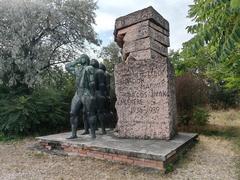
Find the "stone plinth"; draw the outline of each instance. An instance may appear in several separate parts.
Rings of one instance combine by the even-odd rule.
[[[113,132],[108,130],[106,135],[100,135],[98,131],[96,140],[92,140],[90,135],[79,135],[83,132],[78,132],[78,138],[73,140],[66,139],[66,137],[69,137],[71,133],[63,133],[40,137],[38,137],[40,147],[47,151],[47,152],[64,155],[71,155],[85,157],[89,157],[104,160],[115,161],[131,165],[144,167],[156,169],[164,171],[168,165],[173,163],[177,160],[178,156],[187,150],[196,140],[198,134],[186,133],[180,133],[171,140],[170,141],[160,140],[125,139],[117,138],[113,135]]]
[[[169,24],[164,18],[151,7],[135,12],[117,19],[115,25],[115,40],[122,49],[124,62],[118,64],[115,68],[115,87],[117,99],[116,106],[118,117],[118,121],[117,128],[119,137],[137,138],[146,139],[171,139],[176,133],[176,112],[175,83],[173,68],[168,59],[169,35]]]

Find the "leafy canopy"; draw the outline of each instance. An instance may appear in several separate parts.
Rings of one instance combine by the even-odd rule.
[[[194,23],[193,25],[187,27],[188,32],[193,34],[193,38],[183,44],[183,48],[178,57],[175,55],[175,68],[177,68],[180,74],[189,71],[202,76],[215,83],[220,84],[229,89],[240,89],[240,39],[240,0],[194,0],[194,4],[190,6],[188,17],[191,18]],[[176,54],[174,51],[172,55]]]
[[[190,9],[187,17],[192,18],[195,24],[187,27],[188,32],[194,34],[194,37],[185,45],[192,49],[190,50],[197,51],[201,47],[206,46],[204,45],[212,46],[216,47],[216,58],[223,60],[227,58],[230,54],[234,52],[237,47],[237,45],[240,40],[240,0],[213,0],[215,1],[210,0],[194,0],[194,5],[190,5]]]
[[[85,42],[93,43],[98,45],[99,41],[92,25],[95,24],[95,11],[97,7],[95,0],[8,0],[0,0],[0,79],[2,83],[8,86],[23,86],[32,87],[40,81],[41,81],[41,75],[44,74],[54,65],[63,63],[77,54],[76,50],[81,51],[85,46]]]
[[[103,60],[103,62],[106,66],[108,71],[112,74],[113,74],[115,65],[121,62],[122,60],[121,55],[121,51],[117,44],[114,42],[112,42],[106,46],[102,48],[100,55],[100,56]]]

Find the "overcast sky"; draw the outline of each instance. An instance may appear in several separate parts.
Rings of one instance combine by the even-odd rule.
[[[99,35],[99,37],[103,42],[102,46],[106,46],[109,42],[113,41],[113,34],[115,19],[121,16],[126,15],[132,12],[151,6],[159,12],[163,17],[169,21],[170,27],[170,44],[171,42],[170,48],[176,50],[181,48],[182,43],[190,39],[191,35],[187,33],[185,27],[192,23],[190,19],[186,17],[189,8],[188,5],[192,4],[193,0],[98,0],[98,5],[99,9],[95,12],[97,16],[96,19],[97,26],[94,28]]]

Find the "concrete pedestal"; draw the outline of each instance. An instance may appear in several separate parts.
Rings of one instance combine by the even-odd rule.
[[[128,139],[118,138],[114,135],[112,131],[108,130],[108,135],[100,135],[97,131],[97,138],[94,140],[91,139],[90,135],[77,135],[80,136],[76,139],[72,140],[65,139],[70,136],[70,132],[51,135],[48,136],[38,137],[39,143],[43,148],[50,151],[59,150],[67,155],[78,155],[84,157],[90,157],[104,160],[115,161],[132,165],[156,169],[164,171],[168,164],[176,162],[178,156],[185,151],[194,144],[198,135],[190,133],[180,133],[172,139],[168,141],[164,140],[154,140],[132,139]],[[78,134],[82,134],[79,131]]]

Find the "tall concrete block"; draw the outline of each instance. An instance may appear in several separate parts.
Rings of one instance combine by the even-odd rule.
[[[122,49],[124,61],[115,67],[115,87],[117,99],[116,106],[118,117],[118,121],[117,128],[119,137],[149,139],[169,139],[176,134],[176,107],[174,70],[167,57],[168,56],[169,38],[169,23],[155,10],[151,6],[142,10],[134,12],[126,16],[121,17],[116,20],[115,27],[115,40]]]

